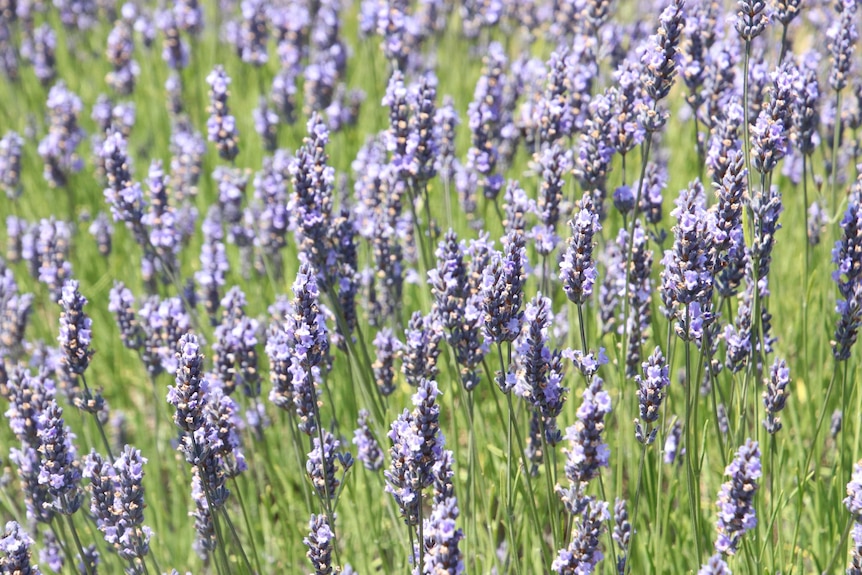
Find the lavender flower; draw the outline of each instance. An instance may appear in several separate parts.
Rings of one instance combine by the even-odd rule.
[[[849,0],[844,0],[835,3],[840,17],[833,21],[827,34],[829,41],[828,45],[831,55],[832,66],[829,77],[829,83],[833,90],[840,91],[845,87],[852,63],[855,46],[858,36],[856,24],[856,3]]]
[[[605,94],[599,94],[590,101],[589,108],[589,117],[585,120],[583,130],[580,137],[580,142],[574,172],[584,189],[595,193],[596,200],[603,199],[607,174],[611,168],[611,160],[615,152],[610,137],[609,127],[612,117],[611,99]],[[597,211],[603,214],[603,207],[599,204]]]
[[[180,36],[181,26],[184,26],[184,22],[178,20],[173,10],[168,9],[158,11],[156,18],[157,25],[164,35],[162,54],[162,58],[171,70],[180,70],[186,67],[189,62],[189,48],[187,42]]]
[[[331,221],[334,181],[334,169],[327,164],[328,158],[326,147],[329,140],[329,132],[318,115],[314,114],[309,120],[307,125],[308,135],[290,165],[290,170],[294,192],[288,208],[292,216],[291,221],[295,231],[302,261],[311,265],[319,276],[328,282],[332,275],[329,268],[331,244]]]
[[[799,73],[795,65],[788,61],[772,75],[772,87],[770,91],[770,101],[761,109],[751,133],[751,141],[754,167],[762,174],[772,172],[780,161],[789,151],[789,139],[790,135],[792,106],[796,96],[794,86],[797,81]]]
[[[358,426],[354,433],[353,442],[357,449],[357,458],[364,464],[365,468],[371,471],[377,471],[382,468],[384,461],[384,454],[377,440],[372,433],[368,425],[369,412],[363,409],[359,411]]]
[[[640,422],[636,422],[636,436],[641,443],[651,444],[655,438],[657,428],[650,431],[651,424],[658,420],[660,407],[665,395],[664,389],[669,386],[669,369],[659,347],[656,347],[655,351],[643,365],[644,375],[643,380],[639,375],[634,378],[639,386],[638,393],[640,416],[647,425],[646,435],[641,427]]]
[[[602,436],[605,418],[611,411],[611,397],[603,388],[603,381],[598,377],[594,377],[583,393],[583,401],[577,412],[578,421],[566,429],[566,437],[570,443],[570,449],[563,450],[567,457],[565,472],[572,486],[565,490],[558,487],[557,491],[569,511],[574,514],[581,497],[583,486],[600,474],[601,468],[609,465],[610,451]]]
[[[555,232],[560,216],[560,205],[563,195],[563,189],[565,185],[564,174],[570,170],[572,165],[571,153],[556,144],[544,150],[538,159],[542,174],[542,183],[537,204],[537,213],[540,224],[532,233],[538,240],[536,244],[537,252],[541,255],[547,255],[553,251],[559,241]]]
[[[431,315],[425,317],[417,310],[412,315],[405,333],[405,342],[402,357],[402,371],[408,383],[413,386],[418,386],[422,379],[435,379],[438,373],[437,362],[440,352],[440,342],[443,336],[442,330]]]
[[[334,534],[329,523],[329,518],[325,515],[316,515],[312,514],[309,527],[310,531],[308,537],[304,538],[303,542],[308,548],[307,556],[311,562],[314,569],[314,575],[331,575],[333,572],[332,561],[332,557]]]
[[[713,234],[714,226],[704,208],[703,186],[696,179],[687,189],[682,191],[677,201],[677,207],[672,213],[677,219],[677,224],[674,228],[674,244],[672,249],[666,251],[661,263],[666,267],[662,272],[662,297],[673,306],[668,311],[678,319],[677,333],[686,340],[700,339],[704,319],[701,314],[706,312],[712,295],[713,283],[714,253],[711,246],[716,239]]]
[[[491,265],[484,270],[482,284],[484,319],[483,325],[485,336],[491,342],[498,343],[514,341],[520,332],[524,313],[521,309],[523,297],[523,288],[526,278],[526,250],[523,234],[512,232],[504,238],[506,255],[493,258]]]
[[[862,523],[862,462],[855,463],[851,479],[846,488],[847,496],[843,501],[848,511],[852,516],[854,521],[858,523]]]
[[[21,56],[32,64],[34,73],[37,78],[44,87],[49,86],[56,77],[56,53],[57,41],[56,34],[49,24],[45,23],[26,34],[21,43]]]
[[[770,376],[769,380],[765,381],[766,388],[763,394],[763,401],[766,412],[766,418],[763,423],[764,426],[769,433],[773,435],[782,428],[781,420],[777,415],[784,408],[786,401],[788,392],[787,387],[790,382],[789,369],[784,361],[776,359],[770,370]]]
[[[681,465],[683,456],[685,455],[685,448],[681,448],[681,441],[682,429],[681,425],[678,421],[674,421],[667,435],[663,450],[664,454],[664,463],[669,464],[677,463]]]
[[[11,199],[17,198],[20,192],[19,186],[20,182],[23,139],[15,132],[9,130],[0,141],[0,185],[5,191],[8,198]]]
[[[80,483],[81,471],[73,441],[75,437],[65,424],[62,410],[52,397],[47,403],[43,412],[37,416],[39,447],[41,466],[38,477],[39,484],[44,485],[52,499],[51,504],[60,514],[71,515],[80,507],[81,501]]]
[[[718,537],[715,544],[716,551],[730,556],[736,553],[742,535],[756,526],[757,520],[755,513],[754,499],[758,486],[757,481],[761,476],[760,452],[757,443],[748,439],[739,449],[733,461],[727,467],[724,474],[731,478],[722,485],[717,501],[718,513],[717,525]]]
[[[203,375],[203,359],[197,337],[192,334],[184,334],[177,342],[177,350],[178,366],[176,372],[176,385],[170,389],[166,400],[176,408],[174,416],[174,421],[181,430],[187,433],[195,433],[204,423],[204,407],[206,403],[206,381]]]
[[[594,234],[601,229],[598,215],[595,211],[592,200],[589,194],[585,194],[580,202],[580,208],[576,217],[568,223],[573,233],[568,241],[567,249],[560,264],[560,278],[563,283],[563,288],[571,302],[581,305],[586,302],[592,294],[593,288],[597,275],[596,267],[592,257]]]
[[[259,66],[265,65],[268,61],[267,43],[269,36],[267,13],[268,5],[261,0],[245,0],[240,4],[243,18],[237,49],[243,62]]]
[[[232,162],[239,152],[238,143],[238,133],[235,119],[230,113],[227,103],[231,80],[225,72],[222,66],[217,65],[207,77],[206,80],[210,87],[210,105],[208,110],[211,115],[207,123],[208,140],[215,144],[221,158]]]
[[[477,172],[480,176],[485,196],[491,199],[496,198],[502,188],[503,178],[497,172],[503,117],[502,102],[506,79],[504,72],[507,62],[502,46],[495,42],[489,45],[487,54],[483,60],[483,72],[476,86],[473,102],[468,107],[469,124],[472,135],[472,145],[468,152],[467,167]]]
[[[320,438],[313,437],[313,449],[308,455],[306,470],[319,497],[332,500],[336,499],[341,481],[336,475],[336,461],[340,462],[343,474],[347,472],[352,465],[352,459],[349,453],[345,454],[339,453],[341,442],[325,429],[322,432],[322,444]]]
[[[740,36],[746,43],[750,43],[753,39],[762,33],[769,21],[769,14],[766,10],[766,2],[763,0],[740,0],[738,3],[739,9],[735,23],[735,27]]]
[[[586,497],[581,503],[582,513],[577,517],[572,536],[572,540],[566,548],[560,550],[551,567],[554,572],[563,575],[586,575],[592,573],[596,566],[604,557],[600,547],[600,539],[604,529],[604,524],[610,517],[606,502],[596,500]]]
[[[617,567],[618,574],[624,575],[626,568],[626,552],[629,548],[632,534],[632,526],[629,521],[629,517],[627,509],[626,500],[618,498],[615,501],[613,514],[614,520],[613,539],[619,547],[621,554],[618,558]]]
[[[89,233],[95,238],[100,255],[107,257],[110,255],[112,249],[113,225],[105,212],[100,211],[89,226]]]
[[[65,187],[70,175],[81,170],[83,166],[83,161],[76,152],[86,133],[78,126],[78,116],[83,108],[79,97],[67,89],[62,81],[55,84],[49,92],[47,102],[49,122],[49,133],[39,142],[38,151],[45,163],[43,174],[50,187]]]
[[[16,521],[8,521],[5,526],[5,530],[0,539],[0,571],[14,575],[40,575],[41,572],[38,567],[30,564],[30,548],[33,544],[33,540],[21,527]]]
[[[464,537],[463,531],[457,527],[456,521],[459,515],[456,498],[450,497],[435,502],[431,509],[430,517],[425,522],[423,534],[425,551],[423,573],[459,575],[465,572],[465,568],[462,554],[459,548],[459,543]],[[418,574],[418,569],[413,571]]]
[[[556,418],[563,406],[567,389],[562,385],[563,379],[562,354],[556,350],[552,351],[548,345],[548,330],[553,319],[550,299],[540,295],[527,304],[524,327],[515,345],[516,354],[513,363],[513,369],[515,377],[514,392],[528,402],[534,410],[540,413],[544,421],[550,421]],[[507,383],[504,392],[510,391]]]
[[[108,36],[107,41],[106,59],[111,63],[113,70],[106,75],[106,83],[120,95],[128,95],[133,92],[136,78],[140,72],[138,64],[132,59],[134,44],[131,26],[123,20],[116,20],[113,28]]]
[[[83,312],[83,307],[88,301],[78,292],[78,282],[74,280],[68,280],[63,286],[60,303],[63,309],[60,318],[60,333],[58,340],[64,355],[64,364],[69,374],[83,375],[87,368],[91,357],[93,353],[89,348],[91,340],[91,319]]]
[[[418,524],[423,489],[433,484],[434,479],[433,468],[442,455],[443,438],[439,428],[439,415],[440,409],[436,402],[439,392],[436,382],[429,380],[423,380],[412,398],[414,406],[412,413],[405,409],[392,425],[388,435],[394,444],[390,447],[391,463],[389,470],[385,471],[386,485],[385,490],[392,495],[399,506],[406,523],[411,526]]]
[[[720,553],[716,553],[710,557],[707,563],[702,566],[697,575],[732,575],[730,570]]]
[[[372,366],[376,383],[379,391],[383,396],[391,395],[395,390],[395,380],[394,382],[395,369],[394,364],[396,359],[401,356],[402,348],[401,343],[394,335],[391,329],[385,328],[379,331],[372,342],[376,351],[376,360]]]

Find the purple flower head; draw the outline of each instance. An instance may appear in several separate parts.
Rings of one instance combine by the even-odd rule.
[[[766,412],[766,418],[763,423],[764,426],[769,433],[773,435],[782,428],[781,419],[776,415],[784,409],[789,391],[787,388],[790,383],[790,378],[789,369],[784,360],[776,359],[770,369],[770,375],[769,379],[765,381],[766,388],[763,394],[763,401]]]
[[[497,172],[504,121],[503,99],[507,81],[505,74],[507,59],[501,44],[494,42],[488,48],[488,52],[483,59],[483,71],[475,89],[473,102],[468,106],[469,125],[472,135],[472,142],[467,157],[467,167],[479,174],[485,195],[489,199],[496,198],[502,188],[503,177]]]
[[[753,39],[761,34],[769,22],[769,13],[766,9],[766,2],[763,0],[739,0],[737,16],[735,23],[735,27],[740,36],[746,43],[750,43]]]
[[[439,406],[436,402],[439,392],[436,382],[432,380],[423,380],[412,398],[414,406],[413,411],[404,410],[394,422],[388,435],[393,443],[390,449],[391,463],[390,468],[384,472],[386,480],[386,491],[393,496],[400,509],[405,521],[408,525],[417,525],[418,521],[423,489],[434,484],[434,467],[442,456],[444,440],[439,428]]]
[[[661,289],[664,300],[670,304],[670,312],[678,321],[677,330],[685,339],[699,339],[698,316],[705,311],[711,299],[713,286],[714,252],[712,245],[714,241],[714,221],[704,208],[704,189],[696,179],[689,187],[681,192],[672,215],[676,217],[678,223],[674,228],[674,243],[672,249],[666,250],[662,262],[664,266]]]
[[[45,164],[43,174],[50,187],[65,187],[70,175],[83,169],[83,161],[76,151],[86,133],[78,126],[78,117],[82,109],[82,104],[78,96],[67,89],[61,80],[51,88],[47,100],[49,127],[48,134],[39,142],[38,151]]]
[[[651,444],[655,440],[656,428],[649,432],[649,427],[658,420],[661,404],[666,394],[665,390],[669,385],[669,369],[659,347],[656,347],[655,351],[643,365],[644,377],[636,376],[635,380],[639,387],[638,393],[640,416],[647,425],[647,434],[643,432],[639,421],[636,425],[636,433],[641,443]]]
[[[5,191],[8,198],[12,199],[17,198],[20,192],[19,187],[21,171],[21,162],[23,143],[23,139],[15,132],[9,130],[0,141],[0,185]]]
[[[562,354],[558,351],[549,349],[548,330],[553,319],[550,299],[539,295],[526,306],[524,327],[515,343],[515,354],[513,362],[513,372],[515,376],[514,392],[527,401],[534,410],[538,411],[545,420],[551,420],[558,416],[563,406],[567,389],[562,385],[563,377]],[[507,384],[504,388],[504,393],[511,390]]]
[[[718,513],[717,525],[718,537],[715,544],[716,551],[728,555],[736,554],[742,535],[756,526],[757,522],[754,504],[754,499],[758,486],[757,480],[761,477],[760,451],[757,443],[748,439],[738,450],[732,462],[727,466],[725,473],[730,479],[722,485],[717,501]]]
[[[656,35],[652,36],[648,45],[641,58],[641,62],[645,68],[646,84],[646,92],[653,101],[653,105],[668,95],[672,86],[676,72],[676,62],[678,58],[678,47],[685,22],[684,11],[684,0],[673,0],[662,12],[659,19],[659,27]]]
[[[384,461],[384,454],[376,438],[375,438],[368,425],[368,419],[369,415],[368,411],[363,409],[359,411],[358,426],[354,433],[353,442],[357,449],[357,457],[369,471],[377,471],[382,468]]]
[[[593,238],[596,232],[602,229],[590,195],[586,193],[580,201],[580,208],[576,216],[569,223],[572,234],[568,240],[567,247],[560,264],[560,278],[563,283],[563,288],[570,301],[580,305],[586,302],[592,294],[597,275],[596,266],[592,256],[593,246]]]
[[[835,3],[839,16],[831,25],[827,33],[832,66],[829,77],[829,82],[833,90],[840,91],[846,86],[848,77],[851,69],[855,47],[858,37],[856,21],[856,13],[857,9],[856,2],[849,0],[842,0]]]
[[[58,340],[64,355],[64,364],[69,374],[82,375],[86,370],[93,353],[89,348],[91,341],[91,319],[84,313],[83,308],[87,301],[78,290],[78,282],[74,280],[69,280],[64,283],[59,303],[63,310],[60,317],[60,333]]]
[[[114,229],[113,224],[105,212],[100,211],[89,226],[88,230],[95,240],[99,251],[100,255],[107,257],[111,254],[112,246],[112,241]]]
[[[174,14],[183,10],[179,7],[189,5],[184,2],[176,5],[175,10],[166,9],[158,11],[156,15],[156,24],[164,36],[163,41],[162,58],[172,70],[181,70],[189,64],[189,45],[180,35],[180,30],[186,28],[187,21],[181,18],[182,14]]]
[[[222,66],[217,65],[205,80],[210,87],[209,95],[210,103],[208,110],[210,114],[207,124],[208,140],[215,144],[220,157],[231,162],[239,152],[238,143],[238,132],[235,119],[230,113],[227,102],[229,95],[229,87],[231,80],[225,72]]]
[[[24,529],[16,521],[8,521],[5,526],[5,530],[0,538],[0,569],[4,573],[19,575],[40,575],[39,567],[30,564],[30,548],[34,542]]]
[[[437,362],[440,352],[440,343],[444,334],[441,328],[431,315],[424,316],[417,310],[412,316],[405,331],[405,341],[402,356],[402,371],[408,383],[413,386],[418,386],[422,379],[436,379],[438,371]]]
[[[204,423],[204,407],[206,403],[206,392],[207,386],[203,371],[203,357],[196,335],[188,333],[181,336],[176,344],[178,364],[176,371],[176,385],[169,389],[167,399],[176,409],[174,416],[174,421],[179,428],[187,433],[195,433]]]
[[[698,572],[698,575],[732,575],[731,571],[726,563],[723,559],[721,553],[716,553],[710,557],[706,564],[704,564]]]
[[[341,442],[325,429],[322,432],[322,445],[319,437],[313,437],[313,449],[308,455],[306,470],[319,497],[334,500],[337,496],[341,480],[336,475],[338,462],[344,475],[352,465],[352,459],[349,453],[339,453]]]
[[[602,436],[606,417],[611,411],[611,397],[603,388],[603,381],[598,377],[593,377],[591,383],[583,392],[583,400],[577,411],[578,422],[566,429],[566,437],[570,443],[570,448],[563,450],[567,457],[565,471],[571,485],[568,491],[569,497],[562,497],[571,504],[578,499],[570,496],[572,492],[580,492],[583,486],[599,475],[601,468],[609,466],[610,451]]]
[[[600,545],[600,540],[604,530],[605,522],[611,519],[607,503],[593,499],[588,496],[578,503],[583,510],[576,518],[571,541],[568,546],[560,550],[551,567],[554,572],[560,575],[586,575],[592,573],[596,566],[604,557]]]
[[[328,156],[326,146],[329,140],[329,132],[319,115],[313,114],[306,125],[308,133],[290,166],[293,188],[293,193],[288,208],[300,251],[300,258],[312,266],[319,277],[329,282],[335,274],[331,269],[333,251],[331,243],[333,191],[335,178],[333,168],[328,165]]]
[[[847,496],[843,501],[848,511],[856,523],[862,523],[862,462],[857,462],[854,467],[850,482],[848,482],[846,489]]]
[[[430,516],[424,523],[423,541],[425,556],[424,573],[444,573],[452,575],[462,575],[465,571],[463,557],[458,544],[464,537],[463,531],[457,527],[456,521],[459,515],[457,501],[453,496],[439,500],[435,499]],[[414,573],[418,574],[418,569],[414,569]]]
[[[682,426],[678,421],[674,421],[667,435],[663,449],[664,456],[663,460],[665,464],[672,464],[676,463],[681,465],[686,451],[685,448],[681,447],[682,441]]]
[[[325,515],[316,515],[312,514],[309,526],[310,531],[308,536],[302,540],[308,548],[307,556],[311,563],[314,569],[314,575],[330,575],[333,573],[332,558],[333,545],[335,536],[329,524],[330,519]]]
[[[262,0],[243,0],[240,5],[243,19],[238,37],[237,50],[243,62],[252,64],[259,67],[265,65],[269,59],[267,43],[269,37],[268,20],[267,14],[268,4]]]
[[[377,387],[379,392],[384,396],[390,395],[396,390],[395,373],[395,362],[401,355],[403,350],[401,342],[397,339],[391,329],[387,328],[383,328],[377,334],[372,342],[376,352],[376,359],[372,366]]]
[[[505,238],[505,254],[493,258],[490,266],[485,268],[482,281],[482,305],[484,312],[484,331],[486,339],[494,343],[510,342],[515,340],[521,331],[521,323],[523,319],[522,303],[523,297],[523,287],[526,280],[526,250],[523,234],[511,231]]]
[[[106,75],[106,82],[118,95],[128,95],[133,92],[136,78],[140,74],[140,69],[136,61],[132,59],[134,48],[133,27],[124,20],[118,19],[108,36],[107,41],[106,58],[112,66],[112,70]]]
[[[45,486],[48,494],[52,497],[51,505],[61,514],[71,515],[80,507],[81,501],[80,481],[82,476],[76,448],[73,443],[75,437],[65,423],[62,410],[52,397],[47,403],[43,412],[37,416],[39,447],[41,466],[38,477],[39,484]]]

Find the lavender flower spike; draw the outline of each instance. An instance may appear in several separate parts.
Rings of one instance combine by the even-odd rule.
[[[766,388],[763,394],[763,401],[766,412],[766,418],[763,423],[764,426],[769,433],[773,435],[782,428],[781,419],[776,415],[784,409],[788,392],[787,388],[790,382],[789,368],[787,366],[785,361],[776,359],[770,370],[770,378],[766,382]]]
[[[308,548],[307,556],[314,568],[314,575],[331,575],[333,572],[332,561],[332,547],[334,538],[334,534],[330,526],[328,517],[324,515],[316,515],[312,514],[309,527],[310,531],[308,537],[304,538],[303,542]]]
[[[748,439],[739,449],[733,461],[727,467],[724,474],[731,478],[722,485],[717,501],[718,513],[717,527],[718,535],[715,545],[717,552],[733,556],[736,552],[742,535],[756,526],[757,520],[755,513],[754,499],[758,486],[757,481],[761,476],[760,452],[757,442]]]
[[[21,527],[16,521],[8,521],[5,526],[5,530],[0,540],[0,573],[14,575],[40,575],[41,572],[38,567],[30,564],[30,548],[33,544],[33,540]]]
[[[187,333],[181,336],[177,344],[177,352],[178,364],[176,372],[176,385],[169,389],[167,401],[175,407],[174,421],[179,428],[188,433],[193,433],[203,426],[205,417],[204,412],[206,384],[203,374],[203,358],[197,338],[194,334]]]
[[[235,117],[230,114],[227,102],[229,94],[228,86],[232,82],[225,72],[222,66],[216,66],[206,79],[210,87],[210,102],[209,111],[211,115],[207,123],[208,140],[215,144],[221,158],[231,161],[235,158],[239,151],[238,144],[238,134]]]
[[[48,492],[54,499],[52,504],[61,514],[72,515],[81,505],[80,481],[82,476],[75,447],[72,442],[75,437],[65,424],[62,409],[52,397],[47,404],[44,411],[38,416],[38,426],[39,450],[41,465],[38,478],[39,484],[46,486]]]
[[[560,550],[557,557],[552,564],[552,570],[559,575],[587,575],[593,572],[596,566],[604,557],[600,547],[600,538],[603,532],[605,523],[610,517],[607,503],[587,498],[582,504],[583,512],[577,517],[572,539],[568,547]]]
[[[644,378],[638,375],[635,379],[639,386],[638,393],[640,416],[643,421],[647,423],[647,431],[651,424],[658,420],[660,407],[665,395],[664,389],[669,386],[669,369],[658,345],[647,362],[643,362]],[[657,428],[650,431],[645,435],[641,423],[636,421],[636,437],[641,443],[652,444],[656,436]]]
[[[88,302],[78,291],[79,283],[75,280],[67,280],[63,286],[59,303],[63,309],[60,318],[60,333],[58,340],[64,355],[64,364],[69,374],[76,375],[81,375],[86,371],[93,353],[89,348],[91,340],[91,320],[83,311],[83,306]]]
[[[602,228],[590,194],[585,194],[580,202],[580,209],[576,217],[569,222],[572,232],[566,251],[560,264],[560,278],[567,296],[571,301],[579,305],[585,303],[591,295],[597,276],[596,266],[592,256],[594,235]]]
[[[848,511],[853,517],[854,521],[858,523],[862,523],[862,460],[855,464],[851,479],[846,488],[847,496],[843,501]]]

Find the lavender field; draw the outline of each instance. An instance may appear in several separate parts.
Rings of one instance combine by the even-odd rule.
[[[0,574],[509,574],[862,574],[862,362],[855,342],[862,320],[862,77],[856,0],[461,0],[181,0],[177,3],[100,0],[0,0],[0,406]]]

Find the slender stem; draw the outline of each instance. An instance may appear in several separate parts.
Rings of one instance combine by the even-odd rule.
[[[512,394],[508,393],[506,396],[509,409],[510,417],[513,421],[513,427],[517,444],[524,469],[524,476],[529,496],[527,498],[536,528],[540,530],[540,541],[541,539],[541,523],[539,522],[537,509],[534,497],[531,478],[524,453],[524,445],[515,417]],[[546,567],[551,564],[547,561],[545,545],[540,545],[543,561]]]
[[[96,423],[107,454],[111,461],[114,462],[114,457],[103,425],[97,413],[92,413]],[[92,395],[85,376],[82,372],[80,376],[85,392],[85,400],[89,401]]]
[[[235,477],[233,478],[234,488],[235,488],[249,539],[251,544],[253,556],[257,573],[262,574],[264,573],[261,567],[260,561],[255,542],[254,532],[252,529],[242,491]]]
[[[225,507],[221,508],[223,516],[227,523],[230,531],[239,551],[245,567],[249,573],[255,573],[247,556],[237,531]],[[335,546],[333,539],[333,547]]]
[[[420,489],[418,495],[419,499],[418,512],[419,516],[418,527],[418,542],[419,552],[418,573],[420,574],[424,573],[424,548],[423,525],[423,508],[422,493]]]
[[[693,533],[694,535],[698,561],[702,560],[702,554],[700,538],[698,505],[699,493],[696,491],[698,487],[695,482],[694,465],[693,461],[698,457],[697,453],[691,450],[693,443],[692,437],[694,434],[692,428],[697,422],[692,420],[692,415],[694,398],[692,392],[694,384],[691,378],[691,342],[689,337],[690,309],[687,303],[685,309],[685,363],[686,383],[685,387],[686,397],[686,421],[685,425],[686,443],[689,452],[686,458],[688,490]]]
[[[81,557],[85,570],[88,575],[95,575],[92,570],[91,566],[87,560],[83,547],[76,529],[71,515],[64,514],[75,544],[78,551]],[[65,502],[65,495],[63,499]]]
[[[580,334],[582,347],[585,354],[588,353],[587,339],[586,337],[584,319],[583,313],[582,304],[578,304],[576,307],[577,309]]]
[[[514,541],[514,518],[513,495],[512,470],[513,450],[513,444],[512,440],[513,430],[513,420],[511,410],[509,413],[507,433],[507,459],[506,482],[507,533],[509,541]],[[502,349],[502,343],[498,341],[497,346],[501,370],[501,378],[505,378],[507,372]],[[521,570],[520,561],[520,556],[517,549],[513,549],[512,554],[515,559],[515,569],[519,574]]]
[[[790,562],[790,574],[795,566],[797,554],[799,550],[796,544],[798,539],[803,508],[803,500],[810,473],[808,469],[815,451],[819,434],[822,428],[828,408],[831,395],[837,378],[840,363],[837,359],[834,363],[833,373],[826,391],[821,409],[811,442],[811,446],[807,451],[806,458],[803,466],[799,470],[797,494],[797,510],[793,538],[791,542],[791,549],[793,549],[792,559]]]
[[[642,481],[646,456],[647,444],[643,442],[641,448],[639,467],[636,489],[633,508],[633,512],[631,516],[631,534],[628,547],[624,550],[626,561],[625,575],[631,571],[631,552],[634,538],[637,533],[636,524],[640,498],[642,490]],[[648,429],[647,436],[648,438]]]
[[[853,519],[847,519],[845,528],[844,528],[842,536],[826,568],[822,571],[822,575],[827,575],[833,572],[832,570],[846,542],[853,523]]]

